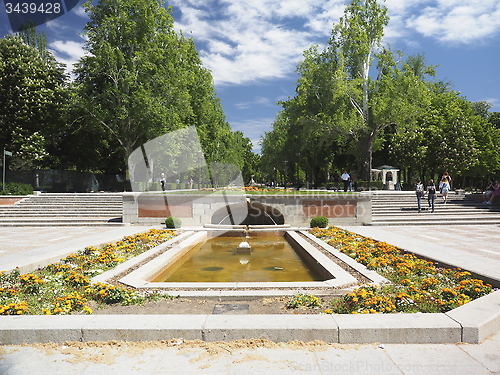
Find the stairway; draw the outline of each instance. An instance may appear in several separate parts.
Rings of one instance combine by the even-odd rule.
[[[419,214],[416,196],[414,192],[396,191],[380,191],[374,193],[372,197],[372,221],[371,225],[376,226],[403,225],[453,225],[500,224],[500,205],[497,204],[491,205],[482,204],[482,201],[475,200],[472,195],[458,195],[453,191],[448,194],[448,201],[444,205],[441,194],[438,194],[435,201],[435,211],[433,214],[428,206],[427,194],[421,203],[422,210]]]
[[[0,226],[99,226],[103,225],[108,226],[122,226],[123,205],[121,193],[37,193],[27,197],[13,205],[4,205],[0,206]]]

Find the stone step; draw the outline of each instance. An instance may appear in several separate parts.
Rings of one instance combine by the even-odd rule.
[[[372,199],[372,204],[383,205],[391,204],[396,203],[412,202],[416,202],[416,198],[417,197],[413,196],[412,197],[387,200],[380,200]],[[483,203],[472,199],[450,199],[449,196],[447,201],[450,203],[461,204],[481,204]],[[439,194],[436,198],[438,200],[442,200],[442,198]],[[422,200],[427,200],[427,197],[423,197]]]
[[[28,217],[29,218],[15,219],[11,219],[7,220],[0,218],[0,226],[3,227],[31,226],[36,227],[63,226],[121,226],[125,225],[121,222],[121,217],[117,218],[85,218],[76,219],[76,218],[67,220],[63,218],[51,218],[50,220],[44,219],[39,219]]]
[[[487,209],[496,208],[500,207],[500,206],[496,205],[478,204],[468,203],[464,203],[448,202],[445,204],[440,200],[435,202],[436,205],[458,208],[472,209],[476,208],[481,209]],[[372,204],[372,208],[378,209],[395,207],[400,208],[417,205],[417,201],[400,202],[397,202],[389,204]],[[422,204],[428,204],[428,200],[421,200]]]
[[[49,203],[45,203],[43,204],[29,204],[7,205],[0,205],[0,208],[13,210],[18,209],[31,209],[39,207],[43,209],[47,209],[61,207],[65,208],[72,209],[76,207],[91,208],[104,208],[108,207],[113,208],[120,208],[124,205],[118,203],[108,204],[97,203],[89,204],[71,204]]]
[[[96,226],[100,225],[113,226],[122,226],[123,205],[122,200],[122,194],[80,193],[72,194],[42,193],[36,195],[30,196],[22,200],[11,206],[0,206],[0,226]]]
[[[500,206],[496,205],[486,205],[469,195],[455,195],[452,191],[448,196],[448,201],[446,205],[442,201],[442,197],[439,193],[436,198],[435,211],[434,213],[428,210],[426,197],[422,197],[422,212],[418,213],[416,197],[414,192],[401,192],[387,193],[374,194],[372,200],[372,221],[371,225],[377,226],[400,225],[459,225],[500,224]]]
[[[490,214],[488,213],[497,214],[500,212],[500,208],[483,209],[479,208],[470,208],[456,207],[445,205],[436,205],[435,208],[447,212],[458,214],[468,213],[473,214]],[[403,214],[411,212],[419,209],[415,204],[414,206],[407,206],[399,208],[398,207],[392,208],[373,208],[372,214],[395,213],[394,214],[398,213]],[[423,208],[428,206],[427,205],[422,205]]]
[[[478,219],[489,220],[500,220],[500,215],[498,214],[493,215],[477,214],[472,214],[456,215],[436,210],[433,213],[431,210],[425,209],[419,214],[417,210],[407,214],[380,214],[373,217],[372,215],[372,221],[385,220],[397,220],[404,219],[408,218],[419,219],[424,216],[432,215],[434,220],[442,219],[453,220],[459,220],[463,219],[474,220]]]
[[[69,200],[69,199],[63,200],[65,199],[46,199],[42,200],[32,199],[24,200],[15,204],[18,205],[27,205],[50,204],[64,204],[68,205],[75,204],[121,204],[122,201],[117,199],[109,200],[90,200],[84,199],[86,200],[73,199]]]
[[[491,220],[435,220],[410,220],[406,220],[396,221],[372,221],[372,223],[366,225],[377,226],[410,226],[441,225],[485,225],[500,224],[500,220],[495,221]]]
[[[121,217],[122,213],[115,212],[107,213],[91,212],[93,213],[68,213],[68,212],[49,214],[51,213],[31,213],[21,212],[23,213],[11,214],[7,215],[7,214],[0,213],[0,218],[8,218],[31,217],[43,218],[58,217],[76,217],[74,218],[83,217]]]
[[[105,205],[106,204],[113,204],[117,205],[121,204],[122,200],[114,200],[110,201],[106,200],[97,200],[93,201],[87,200],[57,200],[37,200],[21,201],[14,205],[19,206],[40,205],[44,204],[45,205],[61,204],[62,205],[84,205],[101,204]]]

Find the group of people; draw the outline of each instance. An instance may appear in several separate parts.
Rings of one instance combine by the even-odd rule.
[[[500,195],[500,184],[498,180],[495,180],[495,182],[491,179],[488,186],[483,194],[483,204],[492,204],[493,200],[495,197]]]
[[[434,213],[435,207],[435,200],[437,193],[437,189],[433,179],[430,179],[426,189],[424,191],[424,186],[420,179],[416,182],[414,189],[416,193],[418,206],[418,212],[421,213],[421,200],[427,192],[428,201],[429,209],[430,207]],[[448,193],[451,188],[451,176],[446,171],[442,177],[439,183],[438,187],[440,192],[443,198],[443,203],[446,204],[447,198]]]

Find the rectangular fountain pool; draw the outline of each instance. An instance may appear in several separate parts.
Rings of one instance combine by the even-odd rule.
[[[283,282],[306,281],[318,281],[322,280],[318,273],[304,260],[294,250],[282,235],[274,234],[270,236],[259,236],[255,234],[248,238],[232,237],[218,237],[210,238],[194,247],[180,259],[149,281],[154,282]],[[248,243],[249,248],[237,248],[243,242]]]
[[[287,231],[278,235],[267,233],[245,239],[240,235],[233,237],[216,237],[211,240],[208,231],[200,231],[194,233],[162,254],[118,280],[124,284],[138,288],[160,288],[180,290],[201,290],[221,288],[239,289],[252,288],[278,289],[283,288],[335,288],[356,284],[357,280],[308,242],[297,231]],[[250,244],[250,250],[237,251],[237,247],[243,240]],[[219,244],[214,246],[214,242]]]

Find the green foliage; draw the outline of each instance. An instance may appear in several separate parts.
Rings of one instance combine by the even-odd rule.
[[[370,184],[370,189],[373,190],[382,190],[384,187],[384,185],[382,181],[371,181]],[[357,182],[357,186],[358,190],[367,190],[368,188],[368,181],[358,180]]]
[[[182,226],[182,222],[180,218],[170,216],[165,220],[165,224],[167,228],[179,228]]]
[[[320,299],[310,294],[309,295],[298,293],[297,292],[287,304],[287,308],[316,308],[321,307],[322,304]]]
[[[0,194],[5,195],[29,195],[33,194],[33,188],[30,184],[16,183],[15,182],[11,183],[6,183],[5,187],[5,191],[3,188],[3,184],[4,183],[0,182]]]
[[[88,2],[84,6],[91,19],[86,28],[86,50],[90,53],[81,58],[75,71],[77,75],[74,101],[76,114],[81,114],[77,132],[104,134],[106,141],[120,151],[122,158],[126,162],[130,154],[142,144],[166,133],[191,125],[196,126],[207,162],[234,162],[243,170],[249,157],[244,156],[248,147],[240,143],[225,120],[221,104],[214,89],[212,76],[202,63],[193,41],[175,33],[172,15],[165,9],[162,1],[150,0],[103,0],[96,4]],[[113,150],[106,145],[102,145],[103,151]],[[154,165],[159,169],[166,166]]]
[[[314,46],[304,52],[304,61],[299,64],[297,70],[300,76],[297,85],[295,97],[281,103],[284,109],[282,124],[288,124],[286,131],[278,134],[266,134],[272,144],[270,136],[286,137],[280,144],[287,144],[280,156],[286,160],[297,160],[311,178],[318,182],[331,165],[337,165],[340,170],[346,167],[346,161],[354,167],[357,160],[363,179],[368,179],[373,150],[380,144],[378,138],[388,126],[395,126],[401,128],[412,124],[414,116],[426,102],[427,89],[421,76],[434,74],[433,67],[426,67],[420,57],[413,58],[407,63],[396,63],[401,59],[402,53],[390,51],[390,47],[380,48],[381,39],[389,20],[386,7],[378,4],[376,0],[355,0],[345,7],[344,17],[333,27],[332,36],[323,51]],[[374,57],[377,58],[376,72],[370,73]]]
[[[496,135],[483,116],[478,114],[478,106],[459,96],[459,93],[453,91],[439,92],[429,91],[430,104],[415,117],[416,126],[406,131],[398,131],[393,134],[388,144],[389,154],[401,165],[413,168],[419,171],[422,179],[427,171],[443,172],[447,171],[455,176],[470,174],[477,177],[487,175],[495,170],[495,164],[498,168],[498,158],[495,154],[495,149],[493,141]]]
[[[56,62],[53,56],[39,45],[40,50],[25,43],[21,37],[8,35],[6,38],[0,39],[0,109],[0,143],[8,150],[14,153],[10,165],[19,168],[37,166],[42,166],[49,161],[48,149],[62,125],[62,119],[65,107],[67,94],[66,79],[62,65]]]
[[[179,53],[183,45],[173,30],[173,19],[157,1],[130,1],[112,0],[98,2],[95,6],[88,2],[84,5],[91,20],[85,28],[87,40],[85,49],[90,53],[80,59],[76,71],[76,103],[82,103],[88,126],[104,127],[118,142],[126,160],[132,151],[141,144],[170,129],[180,128],[181,124],[179,120],[190,113],[186,95],[176,81],[183,78],[182,69],[176,70],[181,59]]]
[[[310,227],[313,228],[317,227],[321,228],[325,228],[328,226],[329,222],[328,218],[327,218],[323,216],[315,216],[317,217],[313,217],[310,221]]]
[[[91,278],[107,270],[110,266],[114,266],[142,253],[172,238],[177,233],[169,230],[152,230],[148,232],[129,236],[113,244],[106,244],[98,249],[91,246],[69,255],[58,262],[36,270],[31,273],[21,275],[18,268],[9,273],[0,271],[0,315],[45,314],[69,314],[82,311],[87,314],[91,314],[92,310],[87,305],[87,301],[92,300],[97,303],[97,307],[101,308],[105,304],[112,304],[119,303],[123,305],[142,304],[148,300],[158,300],[162,298],[174,298],[161,292],[143,292],[105,283],[90,284]]]

